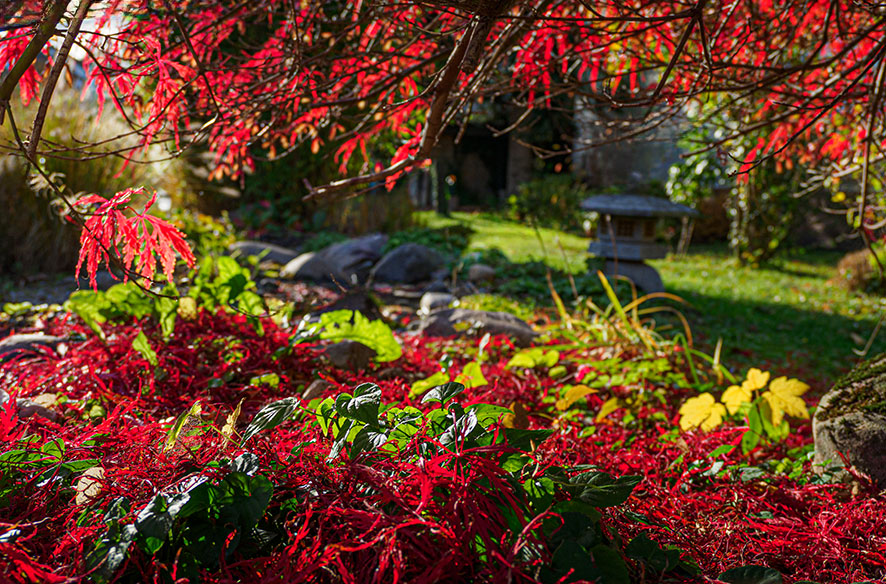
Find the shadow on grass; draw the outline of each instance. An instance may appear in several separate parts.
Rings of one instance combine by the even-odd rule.
[[[723,341],[722,361],[732,370],[741,373],[749,367],[764,367],[770,369],[774,376],[785,375],[799,377],[819,391],[828,389],[837,378],[863,359],[854,353],[852,349],[862,349],[874,331],[877,321],[877,317],[857,318],[814,310],[805,310],[798,307],[767,300],[729,299],[705,295],[689,289],[671,285],[668,290],[684,299],[689,305],[673,304],[688,320],[699,348],[711,355],[720,337]],[[870,348],[867,359],[886,350],[886,331],[882,330]]]

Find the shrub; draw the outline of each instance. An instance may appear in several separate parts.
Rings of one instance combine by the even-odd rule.
[[[56,209],[53,196],[43,191],[39,192],[32,190],[26,169],[15,159],[0,160],[0,274],[19,274],[39,272],[55,272],[73,269],[77,256],[79,232],[73,225],[66,224]]]
[[[838,263],[836,281],[853,291],[886,291],[886,285],[881,280],[877,260],[869,249],[863,249],[846,254]],[[880,264],[886,266],[886,247],[879,245],[876,249]]]
[[[0,267],[3,273],[54,272],[72,270],[76,262],[79,231],[64,221],[65,204],[39,175],[29,174],[23,162],[9,156],[0,158]],[[87,152],[79,147],[84,143],[106,144],[107,151],[115,151],[128,145],[111,139],[126,132],[126,126],[108,109],[99,117],[96,105],[82,102],[75,91],[57,92],[53,98],[59,102],[59,107],[51,108],[44,125],[43,138],[52,143],[56,156],[45,158],[42,162],[44,169],[67,194],[93,193],[108,197],[131,186],[152,182],[147,166],[134,163],[122,169],[118,158],[110,158],[94,148]],[[4,124],[0,129],[0,144],[10,144],[14,140],[9,125]],[[31,118],[14,109],[19,128],[31,126]]]
[[[436,229],[426,228],[418,228],[392,233],[383,251],[387,252],[405,243],[417,243],[433,249],[450,258],[458,258],[467,247],[472,230],[464,226],[455,225]]]
[[[516,193],[508,198],[508,209],[510,216],[521,221],[531,221],[540,226],[549,227],[574,232],[582,231],[583,214],[580,209],[580,203],[590,195],[585,189],[573,176],[565,175],[552,175],[530,181],[521,185]]]

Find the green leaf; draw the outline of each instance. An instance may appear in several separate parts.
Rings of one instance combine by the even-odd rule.
[[[141,329],[138,334],[132,342],[132,347],[137,351],[149,362],[152,367],[156,367],[159,362],[157,353],[153,350],[147,337]]]
[[[777,571],[768,567],[756,565],[749,565],[728,570],[720,574],[717,578],[718,579],[729,584],[783,584],[782,575]]]
[[[169,450],[174,447],[185,424],[189,418],[199,418],[203,408],[199,402],[195,402],[188,411],[181,414],[176,420],[170,429],[167,434],[167,438],[165,443],[164,450]]]
[[[288,397],[269,404],[262,408],[255,416],[243,433],[243,443],[245,443],[258,432],[275,427],[279,425],[291,417],[296,410],[299,404],[299,400],[294,397]]]
[[[370,383],[364,383],[355,388],[353,396],[349,394],[340,394],[335,401],[335,409],[340,416],[378,427],[379,423],[379,410],[381,399],[381,390],[378,385]]]
[[[360,430],[354,438],[352,445],[351,455],[361,452],[367,452],[376,450],[382,447],[388,441],[388,436],[386,432],[375,429],[368,425]]]
[[[549,581],[560,581],[559,575],[564,575],[572,569],[571,581],[581,581],[596,582],[601,577],[601,572],[594,562],[589,561],[589,552],[579,544],[573,541],[566,540],[560,544],[552,556],[552,566],[557,575]]]
[[[74,291],[64,304],[64,309],[79,316],[100,338],[104,339],[105,337],[100,325],[107,320],[101,311],[110,305],[103,292],[83,291]]]
[[[603,516],[597,508],[580,500],[576,500],[562,501],[554,505],[552,509],[555,513],[580,513],[586,516],[592,522],[597,524]]]
[[[472,361],[465,366],[461,374],[457,377],[455,381],[463,384],[467,388],[473,388],[487,385],[488,383],[482,372],[479,362],[475,361]]]
[[[174,331],[179,301],[174,298],[158,297],[155,302],[155,311],[161,327],[161,333],[164,338],[169,338]]]
[[[658,574],[662,574],[676,568],[680,562],[680,551],[676,549],[664,549],[657,543],[651,540],[644,532],[637,536],[626,546],[625,551],[627,557],[643,562],[649,569]]]
[[[627,567],[624,561],[617,551],[607,545],[599,544],[590,550],[597,568],[601,572],[603,576],[602,580],[603,584],[631,584],[630,577]]]
[[[92,551],[87,555],[86,562],[88,569],[97,571],[92,573],[92,577],[96,582],[103,583],[109,581],[128,557],[128,549],[138,533],[133,524],[122,525],[115,521],[110,524],[107,534],[97,541]]]
[[[478,423],[485,428],[491,424],[496,423],[505,415],[512,415],[513,413],[510,409],[505,407],[491,404],[473,404],[464,409],[469,412],[473,411],[477,417]]]
[[[427,378],[414,382],[411,387],[410,392],[410,397],[414,397],[422,394],[432,388],[446,383],[450,381],[449,375],[445,371],[440,371]]]
[[[321,314],[318,324],[306,324],[305,320],[299,328],[302,333],[314,334],[318,332],[321,339],[337,341],[350,340],[360,342],[376,351],[375,361],[384,362],[396,360],[402,355],[402,349],[387,324],[380,320],[371,321],[360,312],[347,310],[339,310]]]
[[[461,393],[465,391],[465,386],[460,383],[454,382],[451,382],[435,387],[422,397],[421,403],[425,403],[431,401],[437,401],[443,404]]]
[[[64,457],[65,449],[64,441],[60,438],[56,438],[43,444],[40,449],[41,452],[58,460],[59,461]]]
[[[709,456],[711,458],[717,458],[725,454],[732,452],[736,447],[735,445],[731,445],[727,444],[728,445],[722,445],[715,449]]]
[[[748,412],[748,422],[749,428],[741,439],[742,453],[747,454],[754,450],[760,442],[763,430],[762,421],[758,407],[752,407]]]
[[[588,471],[571,478],[568,484],[568,490],[572,491],[579,499],[587,503],[600,508],[616,506],[625,502],[630,495],[634,487],[643,480],[643,476],[627,475],[616,478],[609,474],[601,471]]]
[[[538,362],[539,365],[542,365],[547,368],[550,368],[554,366],[558,363],[560,355],[559,351],[551,349],[545,352],[542,357]]]
[[[554,430],[532,430],[513,428],[503,428],[502,430],[506,443],[512,447],[525,452],[529,452],[533,450],[554,433]]]

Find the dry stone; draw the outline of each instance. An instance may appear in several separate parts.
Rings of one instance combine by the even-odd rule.
[[[880,489],[886,489],[886,408],[886,352],[860,365],[839,381],[820,401],[813,420],[813,431],[815,442],[815,468],[820,471],[832,466],[843,466],[842,454],[854,468],[870,476]]]
[[[470,331],[483,334],[488,332],[492,335],[504,335],[510,337],[517,346],[529,346],[538,334],[524,321],[509,313],[455,308],[437,311],[424,318],[419,325],[418,330],[421,334],[429,336],[451,336]]]

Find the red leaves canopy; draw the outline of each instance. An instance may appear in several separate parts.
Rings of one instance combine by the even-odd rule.
[[[873,4],[835,0],[744,2],[725,0],[686,2],[682,0],[608,0],[591,4],[574,0],[541,0],[513,3],[482,0],[421,3],[339,2],[265,0],[237,3],[214,0],[113,0],[96,4],[77,41],[86,51],[84,66],[101,102],[108,98],[127,115],[146,143],[159,139],[206,139],[216,155],[217,173],[237,175],[253,167],[253,144],[280,155],[301,142],[338,142],[342,163],[357,152],[371,170],[364,144],[382,131],[401,140],[388,176],[425,158],[445,124],[469,118],[472,105],[488,98],[504,99],[521,108],[549,107],[561,97],[626,106],[643,106],[662,101],[679,105],[711,91],[727,94],[747,127],[773,125],[778,129],[755,154],[779,153],[798,135],[809,144],[791,152],[807,161],[829,158],[846,163],[863,138],[849,129],[871,123],[870,113],[881,100],[878,78],[886,49],[886,19]],[[0,71],[15,64],[40,19],[32,17],[50,1],[28,0],[9,26],[0,29]],[[32,68],[17,81],[24,98],[33,96],[44,72]],[[832,138],[835,127],[843,137],[838,148]]]

